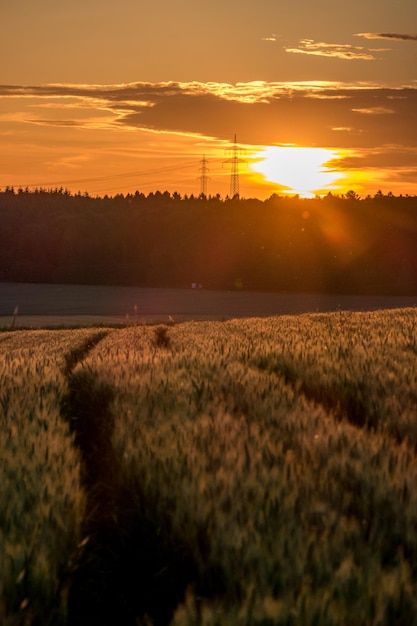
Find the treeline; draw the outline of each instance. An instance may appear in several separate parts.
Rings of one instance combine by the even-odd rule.
[[[0,281],[27,282],[126,285],[153,287],[190,287],[193,282],[209,289],[239,289],[263,291],[310,291],[328,293],[417,294],[417,196],[377,195],[361,199],[352,191],[341,197],[330,194],[322,198],[307,199],[274,195],[266,200],[193,196],[157,192],[146,195],[140,193],[93,198],[87,194],[73,195],[64,189],[30,191],[8,189],[0,193]]]

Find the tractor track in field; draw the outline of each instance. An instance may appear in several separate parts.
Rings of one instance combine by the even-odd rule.
[[[259,370],[282,376],[285,383],[304,395],[306,399],[320,406],[327,412],[331,411],[338,419],[345,419],[351,424],[360,428],[372,428],[376,426],[377,414],[367,404],[364,395],[366,388],[364,384],[339,386],[335,385],[331,386],[322,384],[318,380],[314,386],[307,382],[298,371],[297,367],[288,361],[282,359],[271,366],[265,366],[261,364],[257,366]]]
[[[366,384],[363,380],[346,380],[341,384],[334,383],[326,384],[315,378],[314,383],[306,380],[298,370],[297,366],[283,358],[271,365],[256,362],[254,366],[261,371],[283,377],[285,383],[301,394],[309,401],[319,406],[334,419],[341,421],[345,420],[351,425],[357,428],[366,430],[371,433],[386,428],[386,434],[390,436],[396,445],[401,445],[408,436],[400,432],[393,421],[389,430],[381,420],[380,409],[376,403],[372,401],[372,397]],[[411,447],[417,453],[417,445],[416,441],[410,441]]]
[[[184,538],[172,535],[169,520],[169,511],[161,512],[157,493],[153,498],[142,493],[142,486],[134,478],[126,485],[122,468],[123,460],[118,458],[112,443],[115,420],[112,410],[114,390],[89,367],[77,367],[110,331],[97,333],[66,355],[64,368],[68,389],[61,406],[61,414],[69,424],[82,459],[82,481],[87,497],[86,513],[82,533],[84,539],[76,556],[69,592],[68,626],[137,626],[147,614],[155,626],[169,626],[176,606],[183,600],[187,588],[196,582],[198,575],[191,551]],[[131,505],[133,492],[136,502],[143,501],[141,507]],[[201,544],[209,544],[202,528]]]

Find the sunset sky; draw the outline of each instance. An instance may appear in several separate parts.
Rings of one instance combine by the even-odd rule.
[[[353,190],[363,196],[378,191],[417,195],[417,1],[409,0],[352,0],[348,4],[330,0],[106,0],[1,0],[2,36],[0,40],[0,187],[60,187],[97,195],[159,190],[198,195],[201,189],[202,159],[207,159],[207,193],[228,195],[233,141],[237,135],[241,196],[265,198],[275,193],[310,195]]]

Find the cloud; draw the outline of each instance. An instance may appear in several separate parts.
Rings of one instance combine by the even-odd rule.
[[[323,146],[360,147],[399,143],[417,145],[417,89],[407,88],[390,89],[367,84],[349,85],[325,82],[272,83],[257,81],[246,83],[133,83],[118,85],[82,85],[0,86],[0,97],[10,110],[7,115],[16,124],[24,122],[40,126],[76,128],[94,131],[144,131],[161,134],[168,133],[213,141],[230,142],[236,131],[239,141],[250,146],[281,144],[285,143],[312,146]],[[382,120],[386,114],[390,114],[390,124]]]
[[[356,33],[355,36],[359,37],[363,37],[367,39],[383,39],[405,41],[417,41],[417,34],[409,34],[387,33]]]
[[[417,147],[413,148],[407,148],[403,146],[391,145],[382,147],[370,148],[351,153],[342,159],[342,166],[347,169],[375,169],[387,167],[389,165],[394,168],[417,171]]]
[[[37,119],[28,119],[24,121],[38,125],[55,126],[78,127],[82,125],[80,122],[72,120],[59,120]]]
[[[387,107],[381,106],[377,107],[359,108],[353,108],[352,111],[355,112],[370,115],[377,115],[394,114],[395,110]]]
[[[321,42],[315,42],[310,39],[304,39],[299,41],[299,46],[294,48],[285,47],[285,51],[291,53],[331,57],[346,60],[374,60],[375,58],[373,51],[360,46],[353,46],[349,44],[337,44]]]
[[[0,98],[12,98],[21,100],[30,99],[32,107],[42,108],[71,109],[81,108],[111,111],[116,108],[125,111],[135,111],[157,106],[168,99],[180,99],[184,103],[192,98],[213,98],[217,100],[247,104],[269,103],[278,98],[292,97],[298,94],[310,97],[323,98],[344,98],[351,90],[368,88],[368,83],[356,83],[352,85],[328,81],[275,82],[259,81],[228,83],[210,82],[202,83],[195,81],[186,83],[176,82],[163,82],[155,83],[139,82],[117,85],[99,85],[55,84],[35,86],[16,86],[0,85]],[[378,86],[373,84],[373,89]]]

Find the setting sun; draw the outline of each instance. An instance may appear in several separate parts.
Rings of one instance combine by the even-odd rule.
[[[267,181],[277,183],[283,193],[298,194],[304,197],[311,197],[316,194],[325,193],[336,188],[335,184],[341,177],[341,172],[334,169],[334,160],[340,158],[338,151],[322,148],[312,148],[292,146],[270,146],[259,152],[252,155],[255,160],[251,165],[252,170],[262,174]],[[328,165],[332,161],[332,168]]]

